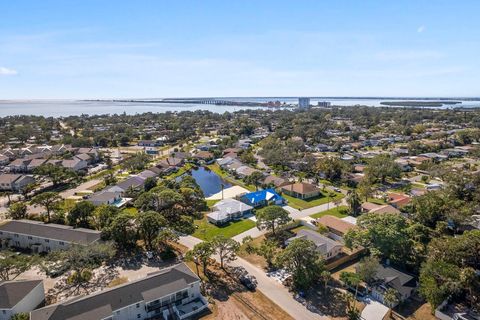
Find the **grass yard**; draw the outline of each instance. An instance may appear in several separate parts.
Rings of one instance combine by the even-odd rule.
[[[134,207],[127,207],[129,208],[124,208],[122,211],[130,213],[136,215],[138,213],[138,209]]]
[[[335,207],[326,211],[325,211],[311,215],[311,217],[316,219],[321,217],[325,215],[331,215],[336,217],[341,218],[348,216],[348,207],[346,206],[337,206],[339,207]]]
[[[326,196],[329,194],[325,192],[322,192],[322,196],[320,197],[313,198],[308,200],[304,200],[300,199],[287,195],[284,193],[281,195],[288,201],[288,205],[289,205],[294,208],[299,209],[306,209],[320,205],[330,202],[341,200],[344,196],[342,193],[338,193],[334,192],[335,196],[330,198]]]
[[[388,203],[385,200],[377,198],[368,198],[368,202],[380,205],[384,205]]]
[[[216,199],[214,200],[206,200],[206,203],[209,208],[213,207],[216,203],[220,201],[221,200]]]
[[[194,233],[193,236],[203,240],[209,240],[218,235],[222,235],[228,238],[234,237],[235,236],[256,226],[255,222],[249,219],[244,219],[237,221],[233,221],[229,223],[222,226],[216,226],[208,222],[205,215],[204,218],[200,220],[195,220],[194,223],[198,227]]]

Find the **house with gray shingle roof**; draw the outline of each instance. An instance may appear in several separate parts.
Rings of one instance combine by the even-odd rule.
[[[318,250],[324,257],[327,260],[334,258],[342,252],[343,245],[341,243],[331,239],[323,235],[316,231],[308,229],[302,229],[298,231],[296,236],[286,240],[286,245],[290,244],[290,243],[296,239],[305,239],[313,242]]]

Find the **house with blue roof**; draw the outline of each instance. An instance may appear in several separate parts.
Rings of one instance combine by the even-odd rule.
[[[285,203],[285,199],[281,196],[273,189],[265,189],[254,192],[248,193],[240,197],[240,201],[241,201],[249,205],[254,207],[258,207],[265,206],[270,204],[281,205]]]

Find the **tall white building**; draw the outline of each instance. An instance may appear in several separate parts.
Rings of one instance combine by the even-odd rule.
[[[310,98],[309,98],[302,97],[298,99],[298,104],[299,108],[308,108],[310,105]]]

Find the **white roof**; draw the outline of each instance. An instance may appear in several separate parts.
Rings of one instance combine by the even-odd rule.
[[[275,198],[275,194],[272,193],[267,191],[266,194],[266,200],[268,200],[268,201],[272,199],[274,196]]]
[[[225,199],[220,201],[213,206],[216,210],[227,213],[228,214],[230,213],[243,212],[254,209],[253,208],[253,207],[242,202],[234,199]]]
[[[213,220],[217,221],[221,221],[229,218],[229,214],[225,212],[218,211],[214,211],[207,214],[207,217],[211,218]]]
[[[357,224],[357,218],[350,216],[346,216],[348,217],[341,218],[341,220],[348,222],[355,225]]]

